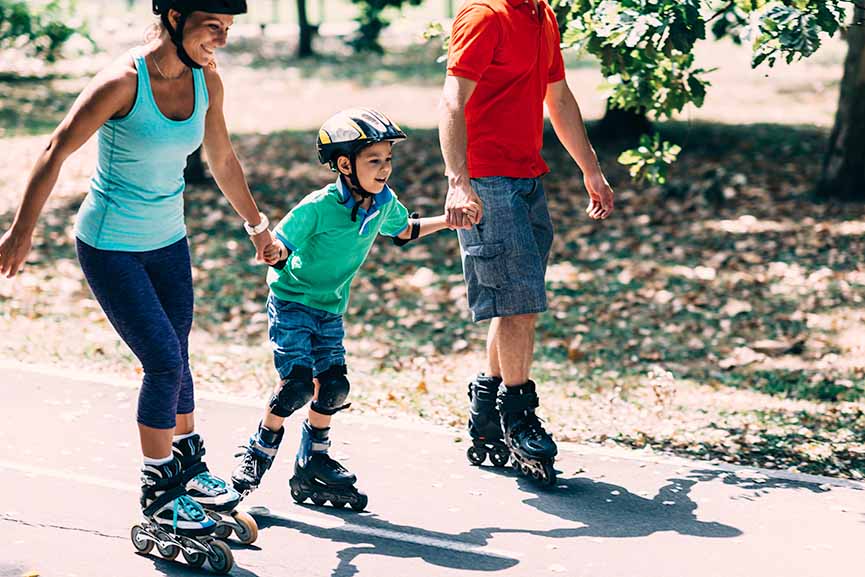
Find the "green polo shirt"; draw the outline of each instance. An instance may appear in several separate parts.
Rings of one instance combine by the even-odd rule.
[[[283,218],[274,230],[275,234],[292,252],[282,271],[272,267],[268,269],[267,282],[274,295],[281,300],[296,302],[318,309],[342,315],[348,307],[350,286],[378,234],[394,237],[400,234],[408,225],[408,212],[388,186],[373,198],[369,211],[359,209],[355,223],[351,219],[351,212],[356,203],[344,186],[340,178],[336,183],[308,195]]]

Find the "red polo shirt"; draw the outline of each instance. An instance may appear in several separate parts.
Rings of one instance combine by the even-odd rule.
[[[537,7],[529,0],[468,0],[462,7],[453,24],[448,57],[448,74],[476,81],[477,86],[466,106],[465,112],[468,143],[467,160],[470,177],[503,176],[529,178],[540,176],[550,170],[540,155],[543,137],[543,104],[548,84],[562,80],[565,76],[558,27],[553,11],[544,0],[539,0]]]

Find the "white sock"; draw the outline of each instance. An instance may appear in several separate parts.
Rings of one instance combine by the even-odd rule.
[[[197,434],[194,432],[184,434],[180,435],[174,435],[173,438],[173,442],[177,442]]]
[[[173,460],[173,455],[170,455],[164,458],[151,458],[144,456],[143,461],[145,466],[150,465],[156,466],[161,465],[167,464]]]

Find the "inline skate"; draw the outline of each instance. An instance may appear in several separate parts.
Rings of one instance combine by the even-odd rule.
[[[280,427],[278,431],[272,431],[260,424],[258,430],[249,440],[248,444],[241,447],[245,450],[235,455],[235,457],[240,457],[240,461],[232,473],[232,483],[235,490],[244,498],[258,487],[265,473],[271,466],[275,458],[284,434],[284,428]]]
[[[554,485],[556,481],[556,472],[553,466],[557,451],[557,447],[553,439],[544,429],[534,410],[540,405],[535,389],[535,383],[530,380],[526,384],[508,387],[501,385],[498,391],[496,405],[500,413],[504,440],[511,453],[513,467],[528,477],[533,478],[545,485]]]
[[[328,455],[328,449],[330,445],[329,428],[320,429],[311,426],[306,420],[303,425],[301,441],[295,464],[295,472],[290,482],[291,496],[298,504],[303,503],[308,497],[316,506],[322,506],[328,501],[337,509],[349,504],[354,511],[363,511],[368,503],[368,497],[355,488],[356,477]]]
[[[467,459],[474,465],[481,465],[488,455],[493,465],[497,467],[502,467],[506,465],[510,455],[507,447],[503,440],[500,415],[496,405],[496,398],[499,386],[502,381],[500,377],[488,376],[481,373],[468,385],[468,396],[470,400],[470,415],[468,423],[468,429],[473,445],[467,449]]]
[[[188,565],[199,568],[207,561],[216,573],[228,573],[234,565],[232,552],[224,542],[215,539],[211,536],[216,527],[216,522],[210,518],[202,506],[188,495],[184,486],[180,462],[176,457],[171,461],[161,465],[145,465],[141,474],[142,492],[140,502],[145,518],[143,522],[132,527],[131,540],[137,551],[148,555],[155,545],[160,555],[167,560],[174,560],[181,552]]]
[[[247,545],[253,543],[258,537],[258,526],[251,516],[244,512],[235,509],[241,499],[241,495],[219,478],[212,475],[202,459],[206,452],[201,437],[197,434],[192,434],[181,439],[175,440],[173,444],[173,452],[181,464],[183,481],[188,495],[200,504],[217,524],[213,534],[220,539],[227,539],[234,532],[240,542]]]

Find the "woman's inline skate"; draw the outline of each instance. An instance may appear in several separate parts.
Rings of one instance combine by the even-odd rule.
[[[169,462],[161,465],[144,465],[141,477],[141,504],[145,520],[131,529],[131,540],[137,551],[143,554],[149,554],[155,545],[161,557],[173,561],[180,553],[191,567],[202,567],[206,560],[216,573],[228,573],[234,565],[232,552],[226,544],[212,537],[217,522],[210,518],[202,506],[188,495],[184,486],[180,461],[176,458]]]
[[[227,539],[233,532],[241,543],[248,545],[257,540],[258,530],[256,522],[249,514],[235,509],[241,499],[241,495],[221,479],[210,474],[207,466],[202,459],[205,454],[205,449],[201,437],[194,433],[190,435],[174,441],[173,446],[174,454],[181,462],[183,481],[188,495],[200,504],[217,524],[213,535],[220,539]]]

